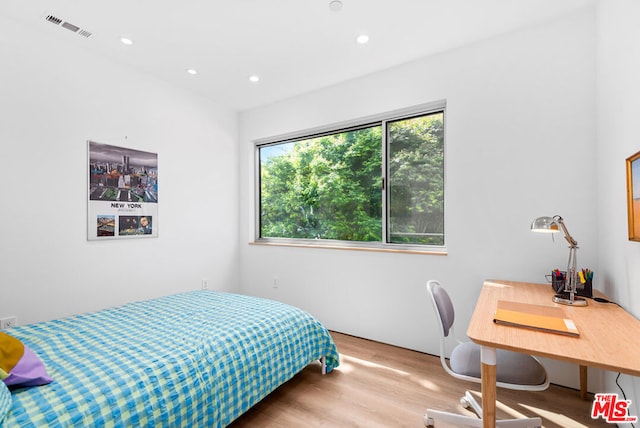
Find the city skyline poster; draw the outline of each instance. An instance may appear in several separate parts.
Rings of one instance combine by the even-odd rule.
[[[88,140],[88,240],[154,237],[158,237],[158,154],[154,153],[97,142]]]

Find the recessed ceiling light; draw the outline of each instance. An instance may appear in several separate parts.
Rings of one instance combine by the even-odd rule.
[[[255,75],[251,75],[250,77],[249,75],[249,80],[254,83],[255,83],[259,82],[260,78],[259,76]]]
[[[341,10],[342,10],[343,5],[342,1],[338,0],[333,0],[329,2],[329,7],[331,11],[337,12]]]
[[[187,73],[191,75],[195,75],[198,74],[197,70],[190,68],[186,70]]]
[[[358,44],[366,44],[369,40],[369,36],[365,34],[364,34],[357,36],[356,40]]]
[[[128,45],[132,45],[133,43],[134,42],[130,39],[125,37],[122,37],[120,40],[123,44]]]

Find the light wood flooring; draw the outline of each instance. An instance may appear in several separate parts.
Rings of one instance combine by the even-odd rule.
[[[472,415],[472,411],[463,408],[458,401],[466,390],[476,391],[476,396],[479,400],[480,385],[455,379],[446,374],[442,368],[438,357],[338,333],[331,332],[341,357],[341,366],[326,376],[321,375],[319,364],[311,364],[291,380],[276,390],[233,423],[232,428],[257,427],[424,427],[423,416],[427,408]],[[498,418],[515,417],[512,415],[541,416],[545,428],[601,427],[611,426],[601,419],[591,420],[591,400],[581,400],[578,391],[552,384],[548,390],[541,392],[527,392],[498,389]],[[436,427],[445,427],[450,425],[436,423]]]

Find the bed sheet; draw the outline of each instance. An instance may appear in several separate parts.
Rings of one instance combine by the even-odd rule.
[[[3,423],[4,427],[151,426],[224,427],[310,363],[325,356],[328,372],[340,364],[337,349],[327,329],[316,319],[300,309],[276,301],[235,294],[204,290],[178,294],[78,316],[13,328],[10,333],[21,340],[41,358],[54,382],[48,385],[12,391],[12,406]]]

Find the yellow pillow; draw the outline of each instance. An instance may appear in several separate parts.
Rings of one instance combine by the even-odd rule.
[[[5,380],[24,355],[24,345],[17,339],[0,331],[0,380]]]
[[[14,387],[23,387],[44,385],[53,381],[48,375],[45,366],[38,356],[28,347],[23,344],[19,339],[0,331],[0,380],[8,386]]]

